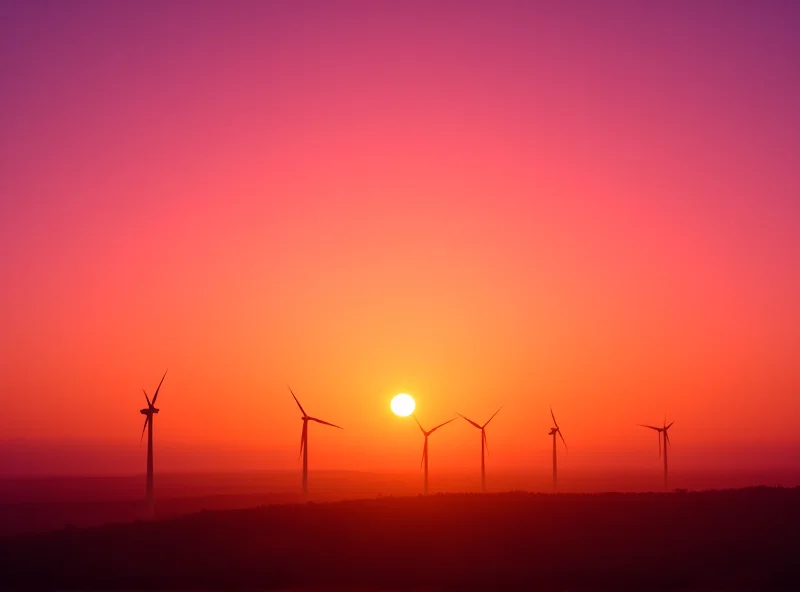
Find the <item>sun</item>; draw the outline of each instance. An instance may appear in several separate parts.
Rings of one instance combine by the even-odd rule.
[[[395,396],[391,401],[391,410],[397,415],[401,417],[406,417],[412,414],[415,408],[415,401],[409,394],[402,393]]]

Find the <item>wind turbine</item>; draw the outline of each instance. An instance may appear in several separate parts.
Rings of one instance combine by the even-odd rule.
[[[639,424],[640,426],[654,430],[658,433],[659,451],[659,457],[661,457],[662,449],[662,433],[663,435],[663,450],[664,472],[664,487],[665,491],[668,491],[668,456],[667,451],[668,445],[671,445],[668,434],[668,430],[674,423],[674,421],[667,425],[666,422],[666,414],[664,420],[663,427],[657,427],[649,425]]]
[[[302,456],[303,464],[302,485],[304,497],[308,495],[308,422],[312,421],[340,429],[344,429],[339,426],[313,417],[307,415],[290,387],[288,387],[296,403],[303,414],[301,418],[303,425],[301,437],[301,444],[300,453]]]
[[[499,412],[502,407],[489,418],[489,420],[482,425],[480,425],[459,413],[458,415],[475,427],[481,431],[481,476],[482,492],[486,491],[485,457],[485,452],[488,452],[488,443],[485,431],[486,427]]]
[[[414,418],[424,436],[424,442],[423,453],[421,463],[422,467],[424,463],[424,494],[427,495],[428,491],[428,437],[437,430],[443,426],[455,420],[457,418],[453,418],[427,431],[422,426],[414,414]]]
[[[153,424],[154,414],[158,414],[159,410],[155,406],[160,389],[167,372],[166,370],[153,396],[152,403],[143,387],[143,390],[147,403],[147,408],[139,410],[141,414],[145,415],[145,419],[142,432],[140,439],[140,445],[144,436],[145,428],[148,432],[147,461],[146,497],[148,505],[148,510],[152,512],[154,503],[153,494]]]
[[[556,488],[558,483],[557,474],[557,447],[556,434],[561,438],[566,451],[569,452],[566,443],[552,411],[552,407],[550,407],[551,414],[554,424],[549,433],[553,439],[553,487]]]

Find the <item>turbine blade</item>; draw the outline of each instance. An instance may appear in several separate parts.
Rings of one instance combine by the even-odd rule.
[[[482,429],[482,436],[487,455],[489,454],[488,440],[486,435],[485,430]]]
[[[431,429],[428,433],[428,434],[432,434],[434,432],[438,429],[451,422],[455,420],[457,418],[453,418]]]
[[[142,442],[143,441],[143,437],[149,421],[151,417],[152,416],[148,414],[146,417],[140,439],[140,446]]]
[[[413,415],[415,421],[419,427],[423,434],[425,434],[427,438],[427,433],[421,425],[416,416],[417,415]]]
[[[664,428],[667,430],[674,424],[674,421],[672,422]]]
[[[148,396],[144,388],[142,389],[147,401],[148,407],[151,407],[152,405]]]
[[[305,412],[294,393],[293,392],[290,386],[287,385],[295,401],[302,413],[304,417],[307,416],[306,412]]]
[[[459,413],[456,414],[458,415],[467,421],[474,426],[479,429],[482,429],[482,427],[475,422],[466,417]]]
[[[654,430],[661,432],[663,428],[660,428],[648,425],[641,424],[637,424],[641,427],[644,427]]]
[[[561,439],[564,445],[566,451],[568,452],[568,448],[565,440],[559,428],[557,431],[557,432]]]
[[[339,426],[319,419],[311,417],[308,417],[308,420],[316,422],[321,424],[326,425],[340,429],[344,429],[343,428]]]
[[[425,458],[427,454],[427,434],[425,437],[425,442],[423,447],[423,451],[420,464],[420,468],[422,468]]]
[[[162,378],[155,392],[154,397],[152,401],[152,405],[155,406],[158,395],[162,384],[164,380],[167,373],[168,369],[167,369],[162,377]]]
[[[551,406],[550,408],[551,416],[553,420],[555,427],[557,428],[559,427],[556,420]]]
[[[671,445],[671,442],[668,435],[668,431],[666,430],[664,431],[665,439],[665,447],[668,443],[668,445]]]
[[[485,428],[499,412],[503,407],[502,405],[489,419],[482,427],[483,428]]]

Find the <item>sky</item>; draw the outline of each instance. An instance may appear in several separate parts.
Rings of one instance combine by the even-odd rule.
[[[3,2],[0,7],[0,356],[7,451],[25,443],[83,443],[96,454],[111,442],[137,451],[144,471],[140,408],[168,367],[155,424],[156,444],[172,450],[260,450],[251,463],[296,468],[301,426],[287,383],[310,414],[346,428],[309,427],[310,467],[396,470],[418,468],[423,438],[411,420],[392,416],[388,400],[398,392],[411,393],[425,428],[462,413],[481,423],[503,404],[489,431],[490,466],[547,468],[551,404],[571,448],[560,465],[657,467],[655,436],[635,424],[672,421],[673,467],[710,467],[730,450],[747,451],[740,463],[800,462],[800,172],[800,10],[794,2],[197,2]],[[431,468],[476,466],[480,434],[461,419],[431,436]],[[64,459],[38,452],[37,466],[55,468]],[[85,472],[111,470],[84,456]]]

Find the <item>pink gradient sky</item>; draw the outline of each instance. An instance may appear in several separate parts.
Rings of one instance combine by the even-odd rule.
[[[294,467],[301,423],[285,385],[289,381],[310,413],[347,427],[343,434],[311,429],[312,467],[405,468],[418,465],[422,438],[411,423],[390,416],[387,399],[398,391],[414,394],[423,424],[436,424],[459,411],[480,421],[505,403],[489,441],[495,463],[519,467],[550,446],[548,405],[552,404],[574,451],[604,450],[602,463],[632,453],[649,467],[656,439],[634,424],[674,420],[672,462],[686,466],[713,462],[713,446],[781,446],[800,464],[800,172],[800,12],[794,3],[664,2],[511,3],[507,2],[197,2],[3,3],[0,7],[0,359],[7,438],[115,440],[138,446],[142,385],[151,391],[168,366],[156,427],[157,441],[204,445],[209,442],[279,451],[274,464]],[[471,467],[480,441],[466,424],[438,433],[430,462]]]

